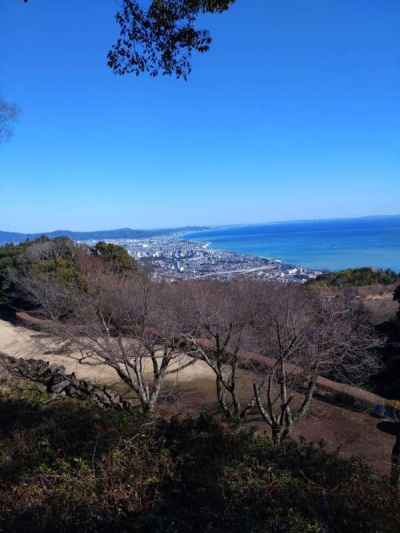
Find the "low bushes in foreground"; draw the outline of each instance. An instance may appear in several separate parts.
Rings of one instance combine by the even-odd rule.
[[[205,415],[192,419],[152,419],[104,410],[71,401],[48,405],[44,397],[31,389],[28,393],[2,395],[0,402],[0,532],[127,532],[176,533],[205,532],[348,533],[397,533],[400,529],[400,512],[397,498],[385,481],[377,478],[358,460],[347,461],[325,453],[322,447],[289,441],[278,449],[267,439],[247,431],[234,431]]]

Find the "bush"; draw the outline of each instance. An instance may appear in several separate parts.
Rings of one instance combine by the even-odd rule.
[[[308,282],[308,285],[319,287],[345,288],[350,287],[360,287],[374,285],[391,285],[400,281],[400,275],[389,269],[385,270],[363,267],[365,268],[347,269],[342,271],[323,274],[319,276],[314,280]]]
[[[304,442],[297,444],[291,441],[277,450],[268,439],[248,431],[234,431],[205,415],[192,419],[151,420],[136,416],[98,410],[92,406],[68,402],[54,405],[44,403],[43,399],[29,400],[13,395],[3,395],[0,405],[0,531],[5,532],[109,532],[114,531],[147,533],[238,532],[315,533],[326,531],[345,533],[397,533],[400,528],[400,513],[397,499],[384,480],[374,477],[367,467],[356,460],[346,461]]]
[[[52,239],[44,237],[32,241],[28,241],[17,245],[0,246],[0,310],[3,315],[8,315],[13,309],[32,309],[36,304],[35,300],[30,293],[28,279],[33,285],[36,279],[53,281],[63,286],[77,286],[82,287],[84,283],[84,276],[90,269],[95,270],[103,266],[119,274],[136,273],[138,269],[135,260],[131,258],[125,249],[119,246],[102,242],[98,243],[92,248],[76,244],[70,239],[63,237]]]

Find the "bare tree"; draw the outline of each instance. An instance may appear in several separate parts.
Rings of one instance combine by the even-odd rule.
[[[73,241],[66,237],[58,237],[53,239],[43,236],[30,244],[27,248],[25,254],[26,258],[31,261],[50,260],[56,261],[65,259],[67,257],[71,258],[77,255],[85,247],[75,245]]]
[[[340,298],[323,298],[305,288],[289,286],[265,286],[264,294],[260,297],[256,329],[261,350],[269,359],[270,365],[263,368],[260,372],[260,378],[253,386],[257,407],[263,419],[271,428],[273,441],[278,445],[289,435],[294,425],[307,414],[316,390],[318,377],[322,375],[333,375],[345,382],[362,383],[375,372],[378,366],[377,358],[371,349],[379,343],[371,327],[359,310],[351,307]]]
[[[59,321],[68,316],[74,307],[77,298],[62,284],[56,281],[51,274],[45,272],[36,277],[24,275],[18,277],[17,281],[18,285],[26,296],[27,300],[40,307],[41,314],[47,319],[54,321]]]
[[[8,103],[4,100],[0,99],[0,142],[3,142],[9,139],[12,133],[12,123],[16,120],[18,113],[17,107],[13,104]]]
[[[191,285],[195,327],[191,334],[185,333],[187,344],[186,349],[191,357],[205,362],[215,374],[217,400],[222,411],[227,418],[238,421],[244,418],[253,401],[242,407],[239,391],[239,380],[238,371],[241,361],[241,350],[248,337],[251,320],[251,306],[250,295],[247,291],[247,284],[233,282],[227,283],[212,281],[194,283]]]
[[[137,397],[143,412],[150,413],[154,410],[167,377],[194,363],[182,355],[180,336],[180,327],[178,309],[173,305],[178,303],[172,292],[174,287],[163,284],[155,284],[139,274],[121,276],[106,270],[98,269],[85,277],[84,287],[68,287],[46,280],[40,294],[36,292],[43,303],[42,309],[51,320],[46,323],[47,331],[61,343],[68,346],[69,357],[73,358],[83,365],[96,366],[106,366],[112,369],[121,380]],[[69,310],[69,317],[62,319],[56,317],[61,305],[60,300]],[[49,291],[54,293],[51,297],[47,296]]]

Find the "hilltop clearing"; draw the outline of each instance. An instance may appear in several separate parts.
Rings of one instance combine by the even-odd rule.
[[[390,456],[394,438],[377,430],[377,420],[366,412],[357,412],[315,399],[310,414],[295,427],[294,438],[303,437],[313,442],[325,441],[330,453],[338,449],[343,457],[360,456],[377,471],[386,475],[390,472]],[[0,351],[16,357],[36,358],[65,366],[68,372],[75,372],[78,377],[101,383],[117,384],[116,374],[107,366],[84,366],[68,357],[58,354],[55,344],[47,337],[21,326],[16,326],[4,321],[0,321]],[[162,406],[170,414],[175,412],[195,414],[204,408],[215,410],[215,389],[212,372],[201,360],[173,376],[171,382],[175,390],[177,399],[173,406]],[[242,370],[240,374],[241,378],[241,395],[245,400],[250,397],[253,377],[250,372]],[[265,427],[258,423],[258,418],[252,416],[248,424],[258,426],[261,431]]]

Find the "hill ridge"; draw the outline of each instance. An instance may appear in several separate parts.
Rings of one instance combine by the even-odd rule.
[[[184,226],[180,227],[157,229],[133,229],[128,227],[106,230],[83,231],[59,230],[31,233],[10,232],[0,231],[0,245],[10,243],[17,244],[27,240],[33,240],[45,235],[50,238],[63,237],[68,237],[74,240],[91,240],[114,239],[130,239],[147,238],[159,236],[167,236],[179,232],[199,231],[209,228],[204,226]]]

